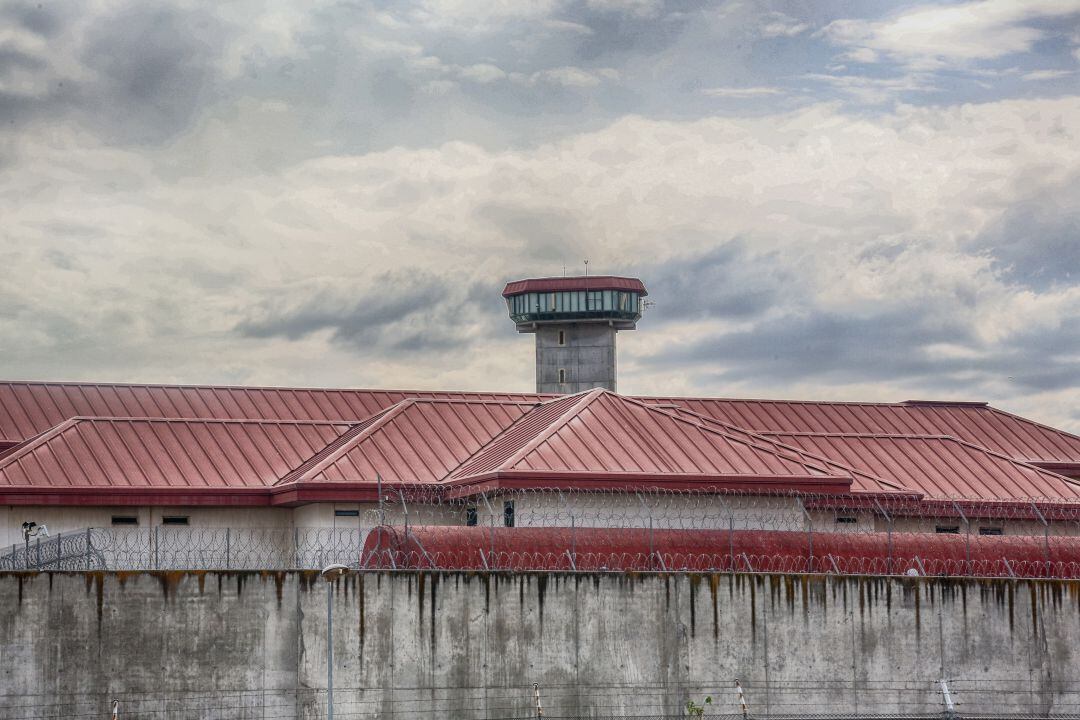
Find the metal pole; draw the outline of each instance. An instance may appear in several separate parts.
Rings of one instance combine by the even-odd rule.
[[[955,707],[947,683],[948,682],[944,679],[939,680],[945,706],[945,718],[956,718]]]
[[[1047,521],[1042,512],[1041,513],[1036,504],[1032,500],[1031,505],[1044,528],[1044,548],[1047,576],[1050,577],[1051,564],[1049,546],[1049,526]]]
[[[379,498],[379,522],[380,526],[385,525],[385,519],[384,500],[382,490],[382,485],[381,474],[377,474],[377,490]]]
[[[333,720],[333,634],[332,623],[333,591],[334,582],[329,580],[327,583],[327,716],[328,720]]]
[[[543,717],[543,710],[541,704],[538,683],[534,683],[535,716],[535,717],[539,718]]]
[[[735,686],[737,690],[741,711],[743,718],[748,718],[748,706],[745,697],[744,692],[738,679],[735,679]]]

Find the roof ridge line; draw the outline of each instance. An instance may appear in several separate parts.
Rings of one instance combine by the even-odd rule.
[[[525,413],[502,431],[497,434],[475,452],[447,473],[440,482],[445,482],[450,480],[463,468],[480,456],[508,433],[512,431],[521,424],[527,422],[531,415],[545,405],[563,401],[579,396],[577,400],[571,403],[568,410],[552,421],[547,424],[543,431],[534,435],[532,439],[500,463],[499,468],[508,464],[512,459],[514,463],[520,461],[522,455],[532,451],[538,445],[541,438],[545,439],[553,433],[552,428],[564,424],[572,410],[580,406],[582,398],[591,394],[595,397],[597,392],[602,389],[593,389],[569,395],[564,395],[539,403],[531,410]]]
[[[745,446],[770,452],[781,457],[786,457],[775,449],[778,444],[786,452],[796,456],[784,458],[805,465],[809,464],[803,459],[804,453],[782,443],[770,441],[759,433],[717,421],[713,422],[727,428],[736,428],[740,431],[754,438],[761,438],[769,447],[761,447],[757,444],[736,436],[728,431],[715,428],[692,421],[679,415],[684,410],[671,410],[659,407],[651,407],[646,403],[634,398],[624,398],[628,401],[636,403],[650,411],[660,413],[672,419],[724,437]],[[826,460],[817,456],[811,456],[816,462],[810,464],[823,470],[830,476],[837,477],[831,471]],[[687,411],[699,418],[706,417],[692,411]]]
[[[500,466],[511,468],[525,456],[553,435],[569,421],[571,417],[577,414],[608,390],[601,388],[595,388],[577,394],[578,398],[575,402],[571,403],[568,409],[517,451],[506,459]]]
[[[788,431],[768,430],[766,431],[756,431],[756,434],[767,437],[780,435],[795,436],[824,437],[867,437],[909,439],[961,439],[956,436],[945,433],[917,433],[913,434],[901,433],[857,432],[827,432],[805,431]]]
[[[751,447],[758,448],[756,444],[743,441],[729,434],[732,429],[752,437],[761,439],[774,448],[778,447],[789,453],[793,453],[799,458],[808,458],[825,465],[827,469],[839,468],[847,472],[849,477],[859,476],[871,479],[881,486],[893,488],[900,491],[922,496],[920,492],[911,489],[898,482],[861,470],[852,466],[780,441],[772,440],[767,433],[749,430],[740,426],[713,418],[680,406],[676,409],[670,411],[666,408],[650,407],[650,409],[668,414],[685,422],[690,422],[685,418],[679,417],[680,414],[687,414],[699,419],[702,424],[692,423],[706,431],[723,435]],[[724,428],[728,431],[721,433],[709,425],[718,425]],[[778,452],[779,457],[785,457]]]
[[[381,427],[390,419],[397,416],[407,407],[413,404],[413,398],[406,398],[369,417],[332,440],[272,483],[271,488],[298,482],[317,471],[321,471],[338,460],[362,438],[366,437],[375,429]],[[328,454],[309,466],[305,467],[310,461],[321,453],[329,450]]]
[[[461,395],[552,396],[551,393],[473,390],[450,390],[344,387],[291,386],[281,385],[242,385],[203,383],[159,383],[35,380],[0,380],[0,385],[24,385],[101,387],[157,388],[174,389],[203,389],[257,391],[346,392],[380,393],[414,395],[430,394],[435,396],[444,395]]]
[[[364,421],[368,418],[361,418],[349,420],[286,419],[270,418],[231,418],[209,417],[174,417],[152,416],[105,416],[77,415],[66,419],[64,422],[73,421],[133,422],[198,423],[268,424],[295,425],[340,425],[353,426]]]
[[[33,450],[41,446],[53,438],[73,427],[76,423],[75,418],[70,418],[8,449],[0,459],[0,472],[14,461]]]

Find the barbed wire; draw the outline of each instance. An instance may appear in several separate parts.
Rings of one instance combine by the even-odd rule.
[[[1080,502],[1058,498],[1017,498],[1001,502],[977,498],[922,499],[906,495],[882,495],[787,493],[704,488],[695,490],[502,490],[450,498],[445,491],[385,490],[379,502],[368,505],[345,527],[131,527],[85,528],[14,546],[0,556],[0,570],[268,570],[317,569],[338,561],[359,569],[593,572],[616,571],[812,573],[847,575],[895,575],[1048,578],[1080,578]]]

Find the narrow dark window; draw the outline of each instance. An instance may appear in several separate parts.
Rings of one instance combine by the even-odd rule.
[[[122,516],[111,516],[111,524],[115,526],[118,525],[138,525],[138,520],[137,516],[129,516],[126,515]]]
[[[566,371],[562,368],[558,368],[558,384],[566,384]]]
[[[1003,527],[984,527],[979,527],[979,535],[986,536],[999,536],[1003,535]]]
[[[162,516],[162,525],[186,526],[189,525],[189,516]]]
[[[515,516],[514,501],[504,501],[504,527],[514,527],[515,521]]]
[[[941,534],[959,534],[959,525],[951,525],[947,526],[943,525],[939,525],[935,527],[935,532]]]
[[[558,332],[558,346],[565,346],[566,343],[565,332],[566,331],[560,330]]]
[[[359,510],[339,509],[335,510],[335,517],[359,517]]]
[[[853,516],[837,516],[835,520],[836,524],[857,524],[857,518]]]
[[[478,526],[478,515],[476,507],[466,507],[466,526]]]

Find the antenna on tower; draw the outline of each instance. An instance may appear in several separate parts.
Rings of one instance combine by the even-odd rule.
[[[585,276],[588,277],[589,275],[589,267],[588,269],[589,264],[589,260],[585,258],[584,262],[585,268]]]

